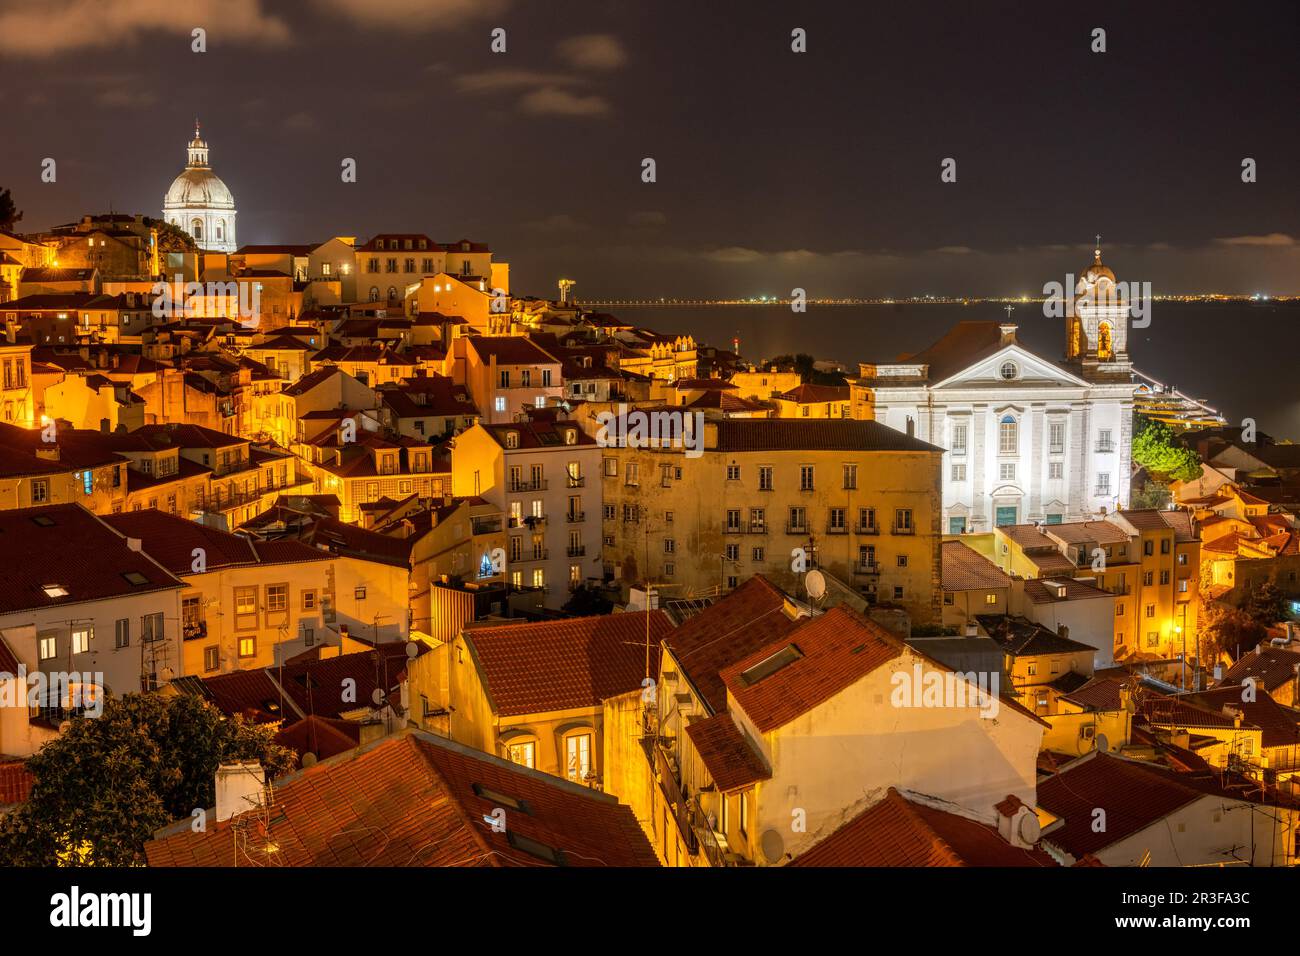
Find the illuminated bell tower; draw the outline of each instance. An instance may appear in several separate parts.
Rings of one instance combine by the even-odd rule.
[[[1113,271],[1102,263],[1099,236],[1094,253],[1094,261],[1078,279],[1066,320],[1066,360],[1079,368],[1084,379],[1128,376],[1131,371],[1128,349],[1129,303],[1126,297],[1122,298]]]

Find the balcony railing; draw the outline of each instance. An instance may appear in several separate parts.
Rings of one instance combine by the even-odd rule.
[[[567,488],[583,488],[585,485],[585,477],[568,475],[566,481]]]
[[[1095,447],[1095,453],[1113,453],[1116,449],[1114,442],[1098,442]]]
[[[546,548],[535,548],[514,559],[516,562],[529,562],[533,561],[546,560],[548,552]]]
[[[750,534],[767,534],[767,528],[765,522],[751,522],[748,529]]]
[[[585,511],[570,511],[566,513],[566,521],[569,523],[579,523],[585,521]]]
[[[651,744],[655,757],[654,768],[664,799],[672,809],[679,831],[689,853],[693,855],[698,852],[699,846],[695,831],[691,824],[688,802],[681,789],[680,784],[663,748]]]
[[[525,492],[542,491],[547,489],[547,481],[543,479],[536,480],[513,480],[508,483],[509,491],[513,493]]]
[[[827,534],[834,535],[843,535],[848,534],[848,526],[844,524],[834,525],[836,524],[828,524],[826,531]]]
[[[580,545],[576,546],[569,546],[567,549],[567,557],[580,557],[585,555],[585,546]]]
[[[1113,494],[1111,487],[1107,485],[1105,486],[1099,486],[1094,489],[1094,496],[1109,497]]]
[[[895,535],[911,535],[915,534],[915,528],[911,525],[902,525],[894,524],[891,529],[891,533]]]
[[[724,534],[744,534],[746,529],[740,524],[728,524],[725,528]]]
[[[866,524],[858,523],[855,527],[855,533],[859,535],[877,535],[880,533],[878,525],[874,524]]]
[[[786,534],[798,534],[803,535],[808,533],[808,526],[806,521],[798,522],[790,522],[788,521],[785,526]]]
[[[857,575],[876,575],[880,574],[880,566],[879,562],[873,560],[863,561],[856,561],[853,567],[853,573]]]

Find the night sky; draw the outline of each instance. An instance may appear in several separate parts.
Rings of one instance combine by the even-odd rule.
[[[1300,86],[1296,3],[805,3],[518,0],[208,0],[0,0],[0,179],[26,214],[18,229],[42,229],[107,209],[157,215],[198,115],[211,148],[212,166],[236,195],[240,243],[299,243],[380,232],[425,232],[440,241],[479,239],[512,264],[512,291],[550,295],[561,273],[576,279],[581,296],[770,294],[801,286],[811,295],[1030,294],[1088,263],[1094,232],[1121,279],[1151,280],[1155,293],[1206,291],[1300,293]],[[358,183],[340,182],[342,158],[357,158]],[[58,183],[39,181],[44,156],[58,160]],[[208,53],[191,53],[191,29],[208,30]],[[957,183],[939,182],[944,157],[957,159]],[[490,30],[507,30],[507,53],[490,52]],[[1258,183],[1241,182],[1242,158],[1258,161]],[[1090,52],[1092,28],[1106,28],[1107,53]],[[808,53],[789,50],[794,27],[807,30]],[[642,158],[656,159],[658,182],[641,182]]]

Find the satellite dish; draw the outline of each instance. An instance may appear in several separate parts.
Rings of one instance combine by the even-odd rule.
[[[1021,814],[1018,825],[1018,834],[1024,842],[1031,845],[1037,843],[1041,836],[1041,825],[1035,813],[1027,809]]]
[[[301,764],[302,768],[309,768],[317,763],[317,756],[312,752],[305,752],[301,758]]]
[[[824,596],[826,592],[826,582],[824,574],[820,571],[815,569],[808,572],[804,578],[804,585],[808,596],[814,600],[818,600]]]
[[[1109,752],[1109,741],[1105,734],[1097,734],[1095,740],[1095,748],[1098,752],[1105,753]]]
[[[776,864],[784,858],[784,841],[780,832],[775,829],[768,829],[761,834],[760,841],[760,848],[763,855],[769,864]]]

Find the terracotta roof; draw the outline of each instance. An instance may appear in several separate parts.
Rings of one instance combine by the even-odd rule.
[[[303,376],[292,384],[282,389],[282,394],[293,397],[305,394],[335,375],[347,374],[336,365],[326,365]]]
[[[128,547],[126,537],[80,506],[72,504],[0,511],[0,575],[6,584],[0,590],[0,613],[40,609],[81,602],[181,587],[183,583],[145,555]],[[46,587],[58,586],[67,594],[51,596]]]
[[[518,443],[516,448],[523,449],[593,446],[597,444],[596,440],[586,433],[575,422],[558,422],[552,419],[541,418],[528,421],[503,424],[480,425],[503,448],[507,447],[507,434],[516,434]],[[563,431],[573,431],[574,439],[573,445],[567,445]]]
[[[462,634],[483,676],[485,691],[496,714],[510,716],[597,706],[602,700],[642,687],[646,665],[647,611],[565,619],[519,624],[468,627]],[[650,675],[657,675],[659,643],[673,626],[665,613],[652,610],[649,621]]]
[[[1003,348],[1000,326],[1000,321],[964,321],[958,323],[941,338],[921,352],[899,357],[898,364],[921,364],[929,366],[927,380],[932,383],[938,383],[996,353]]]
[[[1243,724],[1260,728],[1262,732],[1261,745],[1266,748],[1281,747],[1293,747],[1300,744],[1300,728],[1297,724],[1300,713],[1278,703],[1265,691],[1257,689],[1254,701],[1243,701],[1240,686],[1229,686],[1185,695],[1189,702],[1208,709],[1239,709],[1243,715]]]
[[[963,816],[911,801],[891,787],[883,799],[857,816],[795,859],[790,866],[804,867],[1053,867],[1059,865],[1042,849],[1025,849],[1012,846],[991,826]]]
[[[310,716],[281,728],[274,737],[274,742],[295,751],[301,758],[310,752],[318,760],[327,759],[341,753],[345,753],[359,746],[361,725],[355,721],[326,718],[315,715]]]
[[[782,611],[786,595],[761,575],[754,575],[718,602],[694,615],[665,637],[664,642],[688,678],[715,714],[725,711],[727,703],[726,688],[720,673],[725,667],[789,633],[797,624]]]
[[[1261,645],[1253,652],[1247,652],[1228,669],[1220,684],[1242,684],[1247,677],[1253,677],[1258,684],[1271,692],[1285,684],[1296,679],[1296,666],[1300,664],[1300,652]]]
[[[1086,582],[1067,577],[1028,579],[1024,583],[1024,595],[1035,604],[1045,604],[1069,601],[1113,597],[1111,593]],[[1055,585],[1064,585],[1064,596],[1059,595]]]
[[[1122,708],[1121,692],[1125,685],[1122,681],[1108,677],[1094,678],[1063,696],[1063,699],[1090,710],[1114,712]]]
[[[941,547],[942,573],[942,587],[947,591],[984,590],[1011,587],[1011,578],[990,561],[960,541],[943,541]]]
[[[746,788],[759,781],[772,778],[771,771],[729,713],[723,712],[707,718],[691,721],[686,728],[686,732],[718,789],[725,792]]]
[[[206,832],[193,833],[188,819],[160,832],[144,846],[149,866],[206,866],[265,865],[267,843],[277,847],[271,865],[302,866],[657,866],[656,856],[630,809],[606,795],[421,732],[407,731],[359,750],[340,755],[278,780],[274,808],[261,841],[235,839],[230,821],[210,825]],[[504,832],[494,832],[490,817],[499,809],[504,813]]]
[[[249,539],[154,509],[103,516],[103,520],[126,536],[140,539],[146,552],[175,575],[193,574],[193,549],[204,548],[206,567],[210,570],[227,567],[257,563],[258,558]]]
[[[1062,636],[1038,623],[1019,616],[998,615],[976,615],[976,619],[989,636],[1011,657],[1096,651],[1094,647]]]
[[[1173,812],[1206,795],[1208,791],[1175,773],[1155,766],[1094,751],[1091,755],[1053,776],[1039,782],[1037,790],[1038,804],[1052,814],[1063,819],[1063,826],[1043,838],[1076,857],[1097,852],[1156,823]],[[1102,833],[1094,830],[1094,810],[1105,809],[1107,825]]]
[[[717,451],[722,452],[793,450],[880,451],[905,451],[938,452],[939,448],[874,421],[846,419],[765,419],[724,419],[717,422]]]
[[[29,797],[35,777],[27,768],[24,760],[5,760],[0,763],[0,807],[9,806],[26,802]]]
[[[850,386],[832,386],[804,383],[778,396],[782,400],[803,404],[822,403],[847,403],[850,399]]]
[[[498,365],[541,365],[558,364],[560,360],[547,352],[528,338],[521,336],[469,336],[468,343],[485,363],[489,357],[495,358]]]
[[[775,730],[826,701],[870,672],[902,654],[905,645],[879,625],[844,606],[837,606],[823,614],[802,620],[794,629],[722,670],[721,676],[732,696],[761,733]],[[797,649],[793,660],[766,676],[746,673],[787,648]]]

